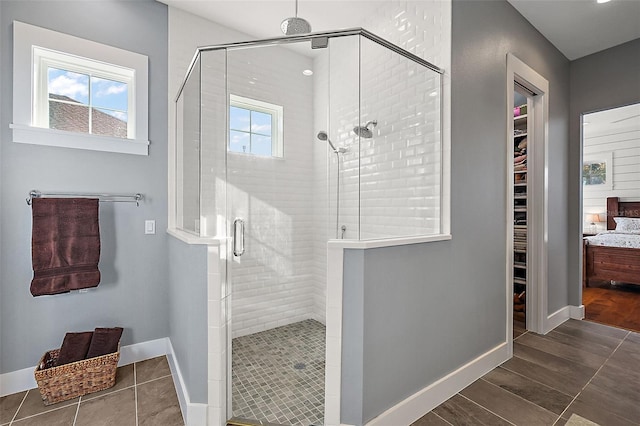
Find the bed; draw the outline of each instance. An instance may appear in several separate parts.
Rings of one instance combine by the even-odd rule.
[[[590,280],[618,281],[640,285],[640,248],[606,246],[602,245],[596,245],[596,241],[600,244],[607,235],[599,234],[598,236],[583,238],[583,286],[588,286]],[[616,223],[614,217],[640,218],[640,201],[626,202],[620,201],[618,197],[608,197],[607,202],[607,234],[615,234],[611,231],[616,230]],[[629,239],[640,239],[640,232],[630,231]],[[621,235],[609,235],[610,238],[620,238]]]

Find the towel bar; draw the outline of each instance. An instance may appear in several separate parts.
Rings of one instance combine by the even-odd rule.
[[[31,206],[33,198],[52,197],[75,198],[97,198],[102,202],[135,202],[138,207],[140,202],[144,198],[142,194],[138,193],[134,194],[102,194],[80,193],[55,193],[51,192],[45,193],[35,190],[29,191],[29,196],[26,200],[27,204]]]

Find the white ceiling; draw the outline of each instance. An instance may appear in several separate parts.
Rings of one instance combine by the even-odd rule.
[[[640,37],[640,0],[616,0],[603,4],[597,4],[595,0],[507,0],[535,27],[569,59],[573,60],[623,43]],[[277,36],[281,36],[280,21],[295,14],[295,0],[157,0],[170,5],[179,8],[247,34],[257,39]],[[375,3],[385,0],[299,0],[299,16],[306,19],[311,23],[313,31],[330,30],[358,27],[363,25],[363,18]]]
[[[613,0],[608,3],[599,4],[594,0],[506,0],[512,5],[541,33],[570,60],[576,59],[635,39],[640,38],[640,0]]]
[[[279,25],[284,19],[295,15],[295,0],[157,0],[163,3],[181,9],[249,35],[256,39],[283,36]],[[382,0],[299,0],[298,7],[298,16],[307,20],[311,24],[313,32],[328,30],[334,30],[358,27],[363,25],[364,12],[373,4]]]

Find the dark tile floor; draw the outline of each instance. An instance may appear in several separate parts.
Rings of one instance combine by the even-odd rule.
[[[300,322],[233,339],[232,346],[232,398],[234,419],[244,423],[252,423],[248,419],[287,425],[319,425],[323,423],[324,413],[325,339],[325,326],[317,321],[309,319]]]
[[[591,425],[595,423],[603,426],[640,425],[640,334],[587,321],[570,320],[544,336],[527,332],[522,325],[514,325],[514,357],[478,380],[415,422],[412,426],[445,425]]]
[[[171,426],[184,425],[167,358],[163,356],[117,368],[116,386],[106,390],[48,406],[44,405],[37,388],[0,398],[0,425],[31,426],[117,426],[136,425]]]
[[[445,425],[580,425],[624,426],[640,424],[640,334],[587,321],[570,320],[544,336],[526,332],[522,326],[514,326],[514,357],[478,380],[415,422],[412,426]],[[166,358],[160,357],[119,368],[116,387],[50,406],[43,405],[37,388],[0,398],[0,425],[32,426],[50,426],[155,425],[170,426],[183,424],[175,390]]]

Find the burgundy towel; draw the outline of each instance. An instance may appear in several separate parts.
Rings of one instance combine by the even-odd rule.
[[[112,328],[96,328],[94,331],[86,358],[91,358],[116,352],[118,349],[118,344],[124,329],[120,327],[116,327]]]
[[[85,359],[93,336],[93,332],[79,332],[75,333],[66,333],[56,362],[57,366],[79,361]]]
[[[98,217],[98,200],[77,198],[34,198],[32,204],[33,223],[32,228],[32,260],[34,275],[30,289],[33,296],[48,295],[68,292],[77,289],[96,287],[100,281],[98,266],[100,254],[100,239]]]

